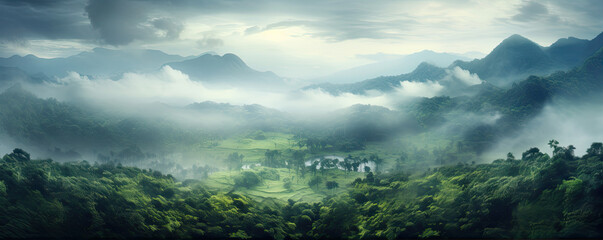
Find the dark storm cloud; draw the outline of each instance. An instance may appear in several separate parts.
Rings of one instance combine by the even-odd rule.
[[[172,19],[163,17],[153,19],[149,14],[151,9],[149,5],[144,2],[140,1],[102,0],[90,0],[88,5],[85,8],[93,28],[99,31],[101,38],[107,43],[113,45],[124,45],[138,39],[143,41],[164,40],[174,39],[178,37],[183,28],[182,24]]]
[[[161,31],[162,31],[162,36],[169,39],[173,39],[178,38],[179,34],[181,33],[183,29],[183,25],[169,18],[160,18],[151,21],[152,25],[157,29]]]
[[[234,20],[249,24],[250,28],[245,31],[247,35],[278,28],[303,27],[307,35],[321,38],[327,41],[340,41],[365,38],[378,39],[403,38],[406,34],[422,28],[427,13],[413,12],[413,8],[421,4],[419,2],[378,0],[370,1],[321,1],[317,0],[295,1],[260,0],[253,1],[239,0],[77,0],[45,1],[41,0],[0,0],[0,41],[30,39],[74,39],[97,40],[114,45],[124,45],[136,40],[147,42],[177,39],[184,28],[183,23],[192,17],[219,14],[231,14]],[[509,24],[523,23],[528,24],[539,21],[549,25],[556,24],[565,31],[570,27],[576,31],[581,27],[592,31],[603,24],[603,1],[597,0],[567,1],[563,0],[535,1],[526,0],[517,6],[517,12],[505,18],[501,25],[507,28]],[[453,11],[457,8],[469,8],[475,4],[468,1],[435,1],[436,5]],[[207,40],[215,45],[220,41]]]
[[[69,0],[61,1],[36,1],[32,0],[26,1],[16,1],[2,0],[0,3],[0,40],[7,41],[23,41],[29,39],[90,39],[96,36],[90,27],[87,19],[84,15],[83,8],[86,2]]]

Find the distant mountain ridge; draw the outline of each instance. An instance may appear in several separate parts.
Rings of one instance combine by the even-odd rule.
[[[587,58],[592,55],[603,46],[603,32],[591,40],[578,39],[573,37],[559,39],[549,47],[543,47],[524,37],[516,34],[511,36],[504,40],[490,53],[485,58],[473,60],[469,62],[461,61],[454,62],[451,66],[458,66],[471,72],[477,74],[483,79],[497,86],[509,86],[511,83],[524,78],[530,75],[544,75],[563,70],[568,70],[580,64]]]
[[[82,52],[76,55],[63,58],[39,58],[33,55],[21,56],[16,55],[8,58],[0,58],[0,77],[8,78],[16,77],[20,79],[38,80],[45,78],[41,76],[58,77],[65,77],[69,71],[84,75],[117,79],[125,72],[145,72],[156,71],[165,66],[169,66],[190,76],[192,80],[236,86],[243,85],[257,87],[278,87],[284,84],[284,79],[271,72],[262,72],[252,69],[240,58],[234,54],[228,53],[221,56],[211,52],[205,53],[199,56],[184,57],[177,55],[170,55],[158,50],[114,50],[102,48],[95,48],[89,52]]]
[[[357,94],[364,94],[370,90],[376,90],[386,92],[400,86],[401,81],[423,82],[427,80],[436,81],[444,85],[454,88],[454,92],[466,92],[475,93],[476,89],[483,87],[490,88],[494,86],[508,88],[512,83],[521,81],[531,75],[547,75],[559,71],[566,71],[579,65],[603,47],[603,32],[591,40],[585,40],[572,37],[559,39],[549,47],[543,47],[524,37],[516,34],[505,39],[491,52],[486,57],[468,62],[457,60],[445,69],[423,62],[411,73],[393,76],[373,78],[354,83],[340,84],[327,83],[310,85],[303,89],[312,89],[319,88],[334,95],[346,92]],[[487,84],[483,86],[464,86],[444,79],[458,67],[472,74],[477,74],[481,80],[484,80]]]
[[[332,84],[330,83],[316,84],[305,87],[304,89],[314,89],[319,88],[329,93],[336,95],[345,92],[356,94],[363,94],[370,90],[374,90],[386,92],[391,90],[396,87],[399,87],[401,81],[416,81],[420,82],[431,81],[441,79],[446,75],[445,69],[423,62],[415,70],[409,73],[395,76],[386,76],[370,79],[355,83],[343,84]]]
[[[137,72],[157,70],[164,64],[168,62],[181,61],[191,58],[176,55],[172,55],[156,50],[114,50],[102,48],[95,48],[89,52],[82,52],[76,55],[63,58],[39,58],[31,54],[23,57],[17,55],[7,58],[0,58],[0,66],[19,68],[30,74],[42,73],[48,76],[53,76],[62,77],[71,71],[84,75],[111,77],[127,72]]]
[[[412,71],[422,63],[426,62],[436,66],[443,67],[448,66],[457,60],[470,60],[472,59],[456,54],[435,52],[430,50],[424,50],[412,54],[401,56],[396,59],[376,62],[344,70],[319,78],[313,79],[312,82],[319,83],[352,83],[368,79],[371,79],[386,76],[394,76],[409,73]]]
[[[18,68],[14,67],[6,67],[0,66],[0,88],[9,87],[17,83],[23,82],[30,83],[40,83],[49,81],[53,81],[45,75],[40,73],[36,74],[29,74]]]
[[[222,56],[210,54],[205,54],[196,58],[175,62],[166,63],[165,65],[169,66],[174,69],[181,71],[189,75],[194,80],[199,80],[207,82],[220,83],[243,84],[257,84],[262,85],[279,84],[283,84],[283,79],[272,72],[260,72],[249,67],[244,61],[234,54],[228,53]]]

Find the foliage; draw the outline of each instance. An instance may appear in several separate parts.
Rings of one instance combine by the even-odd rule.
[[[177,183],[172,177],[157,172],[108,164],[98,165],[91,165],[85,162],[71,163],[56,163],[50,160],[15,161],[13,153],[3,156],[0,162],[0,238],[170,238],[224,238],[231,237],[248,238],[268,238],[281,239],[294,234],[294,228],[275,211],[263,208],[249,198],[234,194],[219,194],[207,192],[198,182]],[[26,154],[24,150],[14,149],[17,153]]]
[[[252,171],[243,171],[245,172],[241,172],[239,176],[234,177],[235,186],[242,187],[251,188],[256,186],[261,183],[262,179],[259,175]]]
[[[348,238],[354,239],[444,238],[601,238],[603,226],[603,156],[596,142],[582,158],[559,153],[551,157],[535,148],[526,151],[520,160],[509,157],[486,164],[473,165],[457,164],[410,176],[400,173],[378,174],[368,173],[365,179],[356,179],[348,194],[338,195],[312,204],[290,200],[286,203],[261,204],[241,194],[208,192],[196,181],[176,182],[173,177],[150,170],[104,164],[89,165],[86,161],[74,163],[57,163],[51,160],[26,160],[28,153],[18,148],[0,160],[0,237],[5,238],[230,238],[316,239]],[[263,181],[261,176],[272,178],[279,175],[267,168],[253,171],[243,171],[235,177],[235,185],[243,187],[253,187]],[[319,175],[311,177],[308,186],[317,188],[325,180]],[[339,186],[338,181],[325,181],[326,188],[333,190]],[[550,146],[569,150],[553,140]],[[280,183],[293,183],[287,178]]]

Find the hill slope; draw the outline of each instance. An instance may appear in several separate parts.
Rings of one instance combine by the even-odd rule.
[[[470,62],[457,61],[451,66],[458,66],[471,72],[477,74],[483,79],[497,86],[507,86],[519,79],[525,78],[530,75],[544,75],[552,73],[559,70],[567,70],[579,65],[590,56],[594,54],[603,46],[603,32],[595,38],[591,40],[584,40],[571,37],[560,39],[548,47],[543,47],[519,35],[513,35],[501,42],[492,52],[482,59],[477,59]]]
[[[470,60],[469,58],[454,54],[433,52],[429,50],[419,52],[399,57],[396,59],[377,62],[348,69],[323,77],[311,80],[314,82],[319,83],[323,82],[334,83],[352,83],[368,79],[377,78],[381,76],[392,76],[409,73],[418,67],[421,63],[426,62],[439,67],[444,67],[448,66],[457,60]]]
[[[269,86],[276,84],[283,84],[283,80],[275,74],[271,72],[260,72],[251,68],[236,55],[229,53],[222,56],[209,54],[205,54],[196,58],[177,62],[173,62],[164,64],[189,75],[192,79],[212,83],[255,85]]]
[[[22,57],[17,55],[7,58],[0,58],[0,66],[11,67],[17,67],[31,74],[42,73],[51,76],[63,77],[70,71],[74,71],[84,75],[93,75],[98,76],[113,77],[125,72],[133,72],[157,70],[164,64],[168,62],[187,60],[187,58],[176,55],[170,55],[157,50],[114,50],[102,48],[95,48],[90,52],[85,52],[64,58],[39,58],[33,55],[29,55]]]

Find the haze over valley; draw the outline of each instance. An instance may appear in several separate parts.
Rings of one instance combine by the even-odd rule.
[[[387,1],[347,3],[319,2],[175,1],[171,2],[75,0],[49,3],[0,1],[0,141],[0,224],[0,238],[235,238],[310,239],[491,238],[601,238],[603,226],[603,126],[603,27],[603,5],[596,1],[566,2],[562,1],[464,2],[437,1],[428,3]]]

